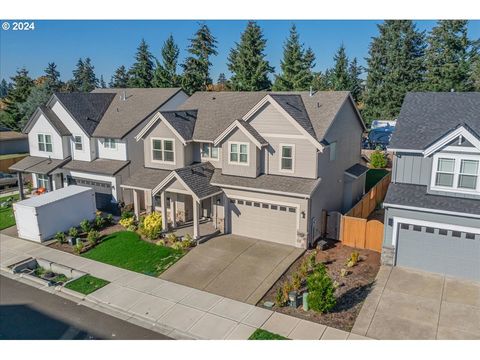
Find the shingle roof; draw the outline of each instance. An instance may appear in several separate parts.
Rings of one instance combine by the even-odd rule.
[[[221,191],[217,186],[211,185],[211,179],[215,169],[214,169],[213,165],[208,162],[191,165],[183,168],[174,170],[176,173],[185,183],[196,196],[200,199],[205,198]]]
[[[86,133],[90,136],[92,135],[99,124],[102,117],[115,96],[115,94],[111,91],[108,93],[99,94],[89,93],[81,93],[77,92],[69,93],[56,93],[54,94],[70,113]]]
[[[255,178],[251,178],[229,175],[223,175],[221,169],[215,169],[214,173],[210,182],[214,185],[224,187],[240,187],[251,188],[257,191],[271,191],[285,193],[296,194],[305,196],[309,196],[318,185],[321,179],[310,179],[287,176],[271,175],[262,174]]]
[[[465,124],[478,135],[480,135],[480,92],[466,92],[462,93],[452,92],[412,92],[406,94],[390,144],[390,148],[418,150],[423,150],[446,134],[460,125]]]
[[[244,127],[246,131],[248,131],[260,144],[265,145],[263,144],[268,144],[267,140],[257,132],[257,130],[247,122],[243,120],[239,120],[240,125]]]
[[[365,166],[361,164],[357,163],[346,170],[345,172],[357,178],[368,171],[368,168]]]
[[[13,171],[17,171],[31,173],[36,173],[40,174],[47,175],[67,162],[70,161],[70,156],[65,159],[54,159],[42,157],[28,156],[23,159],[9,167],[9,170]]]
[[[150,116],[182,89],[178,88],[142,88],[110,89],[96,89],[89,94],[99,96],[109,93],[113,93],[113,99],[106,110],[99,124],[92,134],[97,137],[108,137],[121,139],[137,126]],[[125,100],[123,100],[123,93],[125,92]]]
[[[297,94],[280,94],[272,93],[271,96],[280,106],[302,126],[312,137],[317,138],[310,119],[307,111],[304,105],[301,95]]]
[[[73,160],[64,165],[62,168],[68,170],[89,173],[99,174],[113,176],[121,170],[131,162],[129,161],[115,160],[98,158],[90,162],[88,161]]]
[[[388,205],[397,205],[447,211],[479,215],[480,200],[476,199],[463,198],[429,194],[427,192],[427,186],[407,184],[391,183],[383,203],[388,207]]]
[[[168,121],[183,138],[185,140],[192,140],[197,114],[197,110],[188,110],[186,111],[161,111],[161,115]]]
[[[138,188],[152,190],[166,178],[171,172],[171,170],[167,170],[148,168],[142,167],[142,168],[135,170],[133,174],[122,183],[122,187]]]

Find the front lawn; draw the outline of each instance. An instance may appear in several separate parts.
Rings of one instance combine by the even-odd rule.
[[[257,329],[249,338],[248,340],[288,340],[288,338],[282,336],[262,329]]]
[[[158,276],[182,257],[184,253],[182,250],[175,250],[171,248],[150,243],[142,240],[139,235],[134,232],[128,231],[120,231],[107,236],[96,246],[80,256],[119,267],[144,274],[154,276]]]
[[[369,169],[366,174],[365,193],[366,193],[372,188],[384,177],[389,173],[389,171],[385,169]]]
[[[85,275],[65,285],[65,288],[87,295],[109,284],[109,281],[91,276],[92,275]]]
[[[1,207],[0,210],[0,230],[10,227],[14,225],[15,225],[15,218],[14,216],[12,204],[10,204],[5,207]],[[1,197],[0,198],[0,204],[7,201],[8,199],[13,198],[14,201],[18,201],[19,195],[17,194],[13,195],[12,195]]]

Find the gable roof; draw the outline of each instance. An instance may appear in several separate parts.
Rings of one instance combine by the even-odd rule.
[[[68,136],[72,134],[70,132],[63,123],[58,117],[48,106],[40,105],[35,111],[27,122],[22,130],[23,133],[28,133],[34,125],[37,118],[37,114],[41,112],[47,120],[55,129],[61,136]]]
[[[239,129],[246,134],[254,144],[259,148],[268,144],[267,140],[264,139],[251,124],[243,120],[235,120],[231,125],[214,140],[214,145],[217,145],[221,142],[235,129]]]
[[[150,116],[181,90],[180,88],[130,88],[124,89],[114,88],[110,89],[95,89],[90,94],[96,96],[104,96],[108,94],[112,99],[101,120],[94,130],[93,136],[98,137],[107,137],[121,139],[137,126]],[[123,96],[125,93],[125,101]]]
[[[197,117],[197,110],[175,111],[160,111],[161,114],[165,119],[177,132],[182,138],[186,141],[192,140],[194,130]]]
[[[300,94],[285,94],[273,93],[269,95],[294,119],[301,125],[304,130],[313,137],[317,139],[316,134],[313,128],[311,121]]]
[[[420,152],[446,135],[460,126],[468,127],[469,130],[478,136],[480,133],[480,92],[465,92],[461,93],[453,92],[412,92],[406,94],[397,122],[395,131],[393,133],[389,148],[394,149],[400,149],[415,150]]]
[[[107,108],[110,104],[115,96],[113,92],[100,94],[88,93],[73,92],[71,93],[55,93],[54,95],[73,117],[81,128],[84,130],[87,135],[92,136]]]
[[[47,175],[51,173],[58,168],[64,164],[70,161],[71,157],[68,157],[64,159],[53,159],[49,157],[45,158],[46,157],[27,156],[9,167],[9,170],[30,173],[36,173],[40,174]]]

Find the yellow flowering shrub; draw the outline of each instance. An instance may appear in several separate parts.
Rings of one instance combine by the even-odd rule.
[[[161,215],[157,212],[152,212],[144,218],[142,224],[141,222],[140,230],[141,234],[152,240],[159,237],[162,230],[162,219]]]
[[[135,229],[135,218],[133,217],[127,217],[129,218],[124,218],[119,220],[120,225],[129,230]]]

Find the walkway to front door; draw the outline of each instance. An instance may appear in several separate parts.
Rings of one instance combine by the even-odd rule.
[[[163,279],[206,291],[232,299],[255,305],[271,287],[275,282],[304,251],[304,249],[229,234],[213,238],[195,248],[160,276]]]

